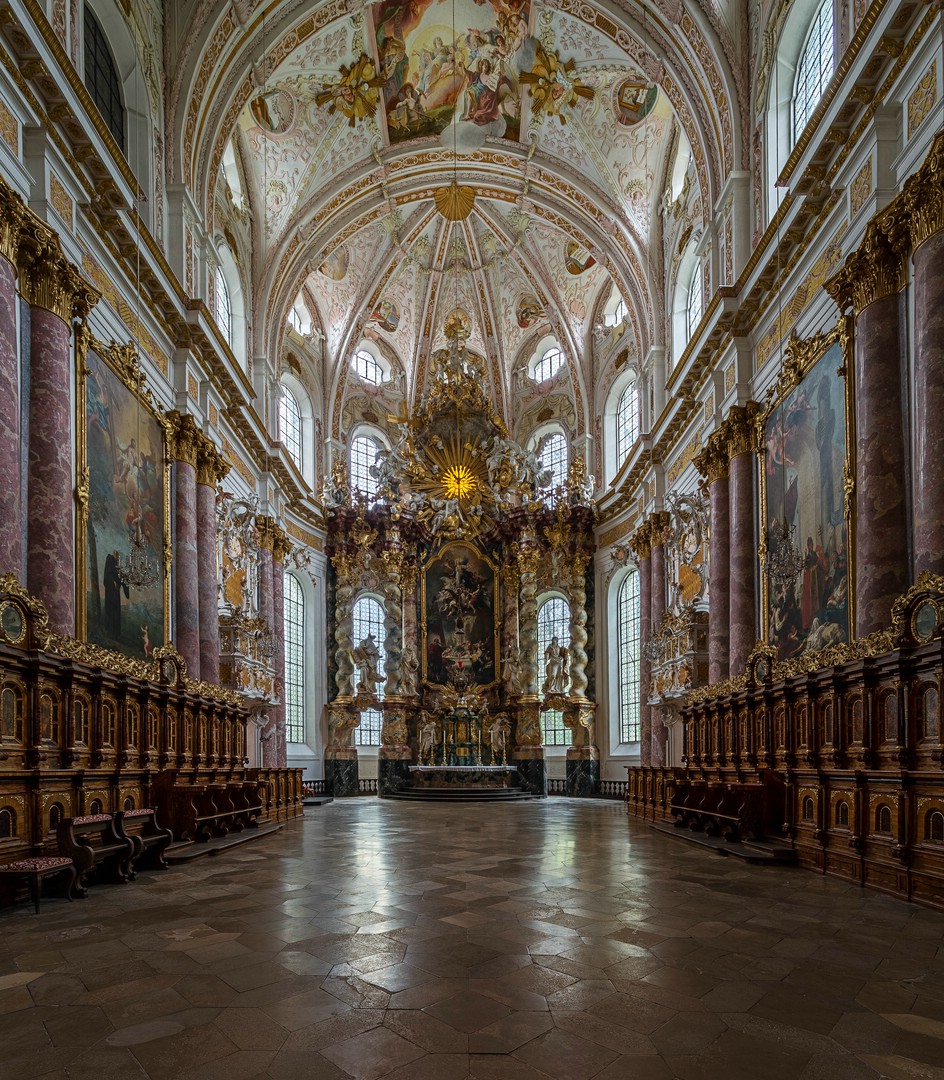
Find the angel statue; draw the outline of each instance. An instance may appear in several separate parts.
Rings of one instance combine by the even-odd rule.
[[[361,641],[357,647],[351,650],[351,660],[358,669],[359,675],[357,686],[357,692],[376,693],[376,684],[384,682],[384,677],[379,671],[380,651],[371,632]]]
[[[418,758],[420,764],[427,763],[432,765],[437,738],[437,731],[435,719],[425,711],[421,711],[418,718],[424,722],[418,724]]]
[[[488,730],[491,750],[491,765],[507,764],[507,743],[512,728],[506,715],[502,713],[497,715]]]
[[[567,684],[569,659],[569,654],[567,648],[559,643],[558,638],[554,635],[545,650],[545,680],[542,686],[542,693],[565,693]]]

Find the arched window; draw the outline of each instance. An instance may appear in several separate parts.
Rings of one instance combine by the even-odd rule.
[[[928,816],[926,824],[926,834],[925,839],[934,842],[944,842],[944,815],[939,811],[933,811]]]
[[[84,42],[85,84],[94,102],[120,149],[125,153],[125,114],[117,68],[111,50],[100,24],[87,4],[84,11]]]
[[[560,431],[552,431],[540,440],[538,458],[543,471],[550,471],[551,475],[549,486],[550,490],[564,485],[567,479],[568,467],[568,449],[566,437]]]
[[[545,652],[555,636],[559,646],[570,649],[570,610],[568,602],[561,597],[551,596],[540,606],[537,619],[537,630],[539,665],[543,664]],[[560,710],[550,709],[542,713],[545,745],[552,746],[569,746],[572,741],[572,733],[563,725],[563,714]]]
[[[383,383],[385,374],[383,368],[376,358],[366,349],[359,349],[354,354],[352,363],[356,374],[365,382],[377,386]]]
[[[876,812],[876,832],[887,834],[892,832],[892,816],[890,807],[886,805],[881,805]]]
[[[802,133],[821,98],[833,74],[834,60],[834,27],[833,0],[823,0],[809,30],[799,58],[793,96],[793,142],[797,140]]]
[[[304,596],[300,582],[290,573],[285,572],[283,589],[285,660],[284,689],[287,740],[291,743],[305,743],[305,690],[304,667],[305,617]]]
[[[561,349],[555,345],[545,351],[533,369],[532,377],[535,382],[543,382],[553,377],[560,370],[564,363],[564,358]]]
[[[691,340],[702,318],[704,307],[700,264],[697,262],[690,282],[687,296],[686,317],[686,331],[687,339]]]
[[[617,621],[619,740],[621,744],[640,741],[640,610],[639,579],[637,573],[630,573],[620,587],[617,599]]]
[[[382,447],[378,440],[366,435],[359,435],[352,440],[350,454],[350,473],[352,486],[357,489],[370,501],[375,500],[379,487],[379,480],[369,472],[375,463],[377,454]]]
[[[0,839],[10,839],[16,836],[16,813],[14,807],[5,807],[0,810]]]
[[[282,384],[279,403],[279,437],[286,450],[299,469],[303,469],[302,440],[302,426],[301,413],[297,399],[288,387]]]
[[[639,436],[639,397],[637,387],[634,383],[627,387],[621,396],[617,407],[616,424],[617,460],[620,465],[628,455]]]
[[[215,308],[214,313],[215,319],[228,344],[232,344],[232,309],[229,289],[221,267],[217,267],[214,276],[214,296]]]
[[[378,600],[370,596],[361,596],[354,605],[352,639],[356,647],[363,640],[372,634],[379,652],[378,671],[382,674],[384,669],[385,651],[384,608]],[[381,742],[382,713],[376,709],[362,710],[360,726],[354,730],[354,744],[362,746],[380,746]],[[376,684],[377,697],[383,698],[383,684]],[[355,668],[354,682],[355,688],[361,673]]]

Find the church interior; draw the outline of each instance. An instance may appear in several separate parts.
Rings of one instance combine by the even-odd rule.
[[[939,0],[74,0],[0,0],[0,1024],[10,1077],[315,1077],[333,1080],[944,1076],[944,952],[944,460],[944,14]]]

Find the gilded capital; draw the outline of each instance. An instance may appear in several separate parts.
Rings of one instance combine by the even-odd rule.
[[[706,445],[693,460],[694,465],[709,485],[728,476],[729,470],[729,458],[727,448],[727,441],[722,431],[716,431],[710,436]]]
[[[525,545],[520,545],[516,543],[514,549],[519,571],[521,575],[530,574],[534,575],[537,571],[541,554],[539,548],[531,544]]]
[[[823,286],[842,311],[851,307],[857,315],[871,304],[901,291],[905,284],[904,256],[899,243],[895,243],[878,221],[874,220],[867,227],[859,247],[847,257],[845,265]]]
[[[283,564],[293,549],[294,545],[285,532],[280,529],[275,537],[273,543],[273,554],[274,562]]]
[[[167,414],[173,445],[173,455],[175,460],[189,465],[195,469],[197,465],[198,450],[204,438],[191,414],[183,414],[175,409]]]
[[[69,324],[73,318],[85,318],[101,295],[82,276],[78,269],[65,257],[56,234],[39,219],[29,219],[20,230],[17,263],[19,274],[19,290],[25,301],[32,306],[43,308]]]
[[[0,177],[0,254],[16,266],[22,225],[27,215],[27,210],[24,202],[17,192]]]
[[[723,440],[726,447],[729,461],[742,454],[755,452],[760,447],[760,431],[758,423],[761,407],[758,402],[750,401],[743,406],[733,406],[718,433],[723,432]]]
[[[944,134],[939,134],[935,140],[928,156],[917,173],[906,181],[901,198],[905,205],[905,211],[910,227],[912,247],[916,248],[927,239],[944,228]]]
[[[651,549],[661,546],[665,543],[666,533],[671,528],[671,515],[666,511],[659,511],[652,514],[649,519],[651,542]]]
[[[230,468],[229,464],[207,435],[200,433],[200,438],[196,448],[197,483],[213,487],[226,476]]]
[[[645,520],[629,538],[629,544],[638,559],[641,560],[650,558],[652,549],[652,539],[651,520]]]
[[[277,535],[282,532],[273,517],[261,515],[256,517],[256,530],[258,546],[262,550],[273,551]]]

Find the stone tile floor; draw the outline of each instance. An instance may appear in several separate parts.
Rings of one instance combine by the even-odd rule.
[[[944,1079],[944,915],[793,868],[752,867],[659,835],[626,816],[620,804],[556,799],[494,806],[427,806],[356,798],[313,810],[272,838],[162,873],[143,873],[129,886],[97,886],[83,902],[46,901],[38,918],[27,905],[0,912],[0,1078],[243,1080],[375,1080],[700,1080]]]

